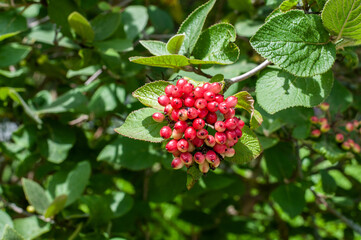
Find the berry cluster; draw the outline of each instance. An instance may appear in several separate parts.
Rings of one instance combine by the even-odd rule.
[[[361,120],[360,122],[356,120],[342,124],[335,122],[332,123],[333,129],[331,129],[331,126],[326,118],[322,117],[318,118],[317,116],[312,116],[310,120],[313,125],[314,131],[313,129],[311,133],[311,137],[315,138],[319,138],[322,133],[326,133],[331,131],[331,134],[335,134],[335,138],[336,143],[340,144],[341,148],[346,151],[352,151],[357,154],[361,154],[361,149],[360,145],[355,142],[359,141],[357,139],[361,134]],[[329,109],[329,103],[322,103],[319,107],[323,112],[327,112]]]
[[[176,85],[168,85],[165,89],[165,95],[158,97],[158,103],[164,107],[164,114],[158,112],[153,114],[153,119],[157,122],[161,122],[166,118],[169,124],[160,130],[160,136],[165,139],[174,138],[166,144],[166,150],[173,154],[174,158],[171,165],[175,169],[179,169],[184,166],[189,167],[194,164],[198,164],[201,172],[206,173],[211,169],[213,170],[219,166],[224,157],[232,157],[235,153],[234,146],[242,136],[243,121],[235,117],[235,107],[239,99],[233,96],[226,98],[221,94],[222,87],[222,83],[206,83],[201,86],[196,87],[185,79],[182,78],[177,81]]]

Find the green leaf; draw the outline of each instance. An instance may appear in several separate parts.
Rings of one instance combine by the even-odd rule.
[[[94,41],[101,41],[106,39],[110,37],[118,28],[120,24],[121,19],[121,15],[119,13],[115,13],[109,12],[111,13],[106,13],[100,14],[94,18],[91,22],[91,26],[93,27],[94,31]]]
[[[233,95],[238,98],[238,101],[236,107],[237,108],[243,109],[247,111],[251,116],[251,129],[255,129],[261,125],[263,121],[262,115],[256,110],[254,108],[254,100],[251,95],[247,92],[245,91],[241,91],[243,92],[238,92],[237,94]]]
[[[232,9],[236,10],[241,13],[247,13],[251,14],[254,10],[254,7],[252,3],[252,0],[227,0],[228,4]]]
[[[280,143],[276,145],[276,146],[264,151],[265,160],[267,168],[269,173],[276,178],[281,181],[287,179],[291,177],[295,168],[296,168],[297,160],[292,145],[288,143]]]
[[[15,65],[27,56],[31,50],[31,47],[18,44],[14,42],[12,43],[5,44],[0,46],[0,60],[1,58],[0,64],[0,68],[7,67],[11,65]]]
[[[203,32],[202,33],[199,38],[193,52],[193,56],[197,59],[200,59],[204,61],[216,62],[220,64],[231,64],[237,61],[239,56],[240,52],[237,46],[233,43],[236,39],[236,32],[233,26],[229,24],[224,23],[220,23],[212,26]]]
[[[4,232],[3,230],[2,238],[0,239],[5,240],[23,240],[25,239],[10,226],[9,225],[5,225]]]
[[[290,184],[286,185],[282,185],[280,186],[271,193],[271,196],[274,200],[282,209],[284,211],[292,218],[293,218],[300,214],[305,206],[305,191],[301,188],[297,186],[294,184]]]
[[[48,14],[51,20],[61,27],[61,30],[65,35],[70,36],[70,27],[68,21],[68,17],[72,12],[77,11],[77,7],[74,1],[70,0],[64,0],[60,1],[56,0],[49,0],[48,10]]]
[[[103,41],[94,43],[94,46],[100,50],[100,51],[105,52],[110,49],[113,49],[118,52],[127,52],[133,50],[133,44],[131,40],[127,39],[111,39]]]
[[[262,72],[256,84],[256,92],[257,100],[261,107],[269,113],[273,114],[284,109],[297,106],[310,107],[316,106],[324,101],[330,95],[334,80],[332,70],[322,75],[318,75],[313,77],[303,78],[294,76],[284,71],[276,69],[269,69]]]
[[[50,202],[46,194],[44,189],[36,182],[33,181],[29,179],[23,178],[22,180],[22,184],[25,195],[28,201],[35,209],[38,213],[43,214],[44,214],[50,203]]]
[[[158,103],[158,97],[165,94],[164,93],[165,89],[171,83],[164,81],[156,81],[144,85],[136,90],[132,93],[133,97],[137,98],[140,102],[146,106],[154,108],[158,110],[163,111],[164,109],[165,108]]]
[[[263,22],[249,19],[244,19],[236,22],[235,27],[237,34],[237,35],[247,37],[252,37],[263,24]]]
[[[281,8],[279,9],[283,12],[286,12],[296,7],[298,3],[299,0],[287,0],[283,1],[279,8]]]
[[[350,176],[351,176],[355,179],[360,183],[361,183],[361,165],[346,165],[345,169],[345,173]]]
[[[134,202],[132,197],[129,195],[123,192],[119,192],[113,191],[111,195],[105,197],[107,198],[109,202],[109,206],[113,214],[112,218],[116,218],[122,216],[128,212],[129,211],[130,211],[133,206]]]
[[[187,171],[187,179],[186,186],[189,191],[194,185],[203,175],[203,173],[199,170],[198,165],[192,165]]]
[[[82,194],[84,190],[88,183],[91,172],[91,167],[88,161],[82,161],[77,164],[75,168],[70,171],[62,171],[57,173],[52,176],[49,182],[48,186],[48,190],[50,194],[54,199],[62,195],[68,195],[65,206],[68,206],[75,202]]]
[[[227,161],[238,164],[243,164],[248,162],[256,158],[261,154],[262,150],[261,146],[257,137],[255,133],[246,126],[244,126],[242,130],[243,134],[238,143],[234,146],[235,152],[236,152],[234,156],[230,158],[225,158]]]
[[[180,68],[191,64],[189,63],[188,59],[184,56],[180,55],[163,55],[163,56],[143,57],[134,57],[128,58],[131,62],[150,66],[168,68]]]
[[[111,142],[102,149],[97,158],[98,161],[104,161],[108,163],[116,169],[122,168],[126,168],[131,170],[136,171],[142,170],[151,167],[155,163],[160,161],[164,156],[159,145],[153,144],[146,142],[130,139],[125,137],[119,136],[117,139]],[[136,148],[133,146],[137,146]]]
[[[181,34],[184,33],[185,35],[184,43],[181,48],[179,52],[179,54],[185,55],[189,55],[192,53],[195,46],[201,33],[204,24],[207,16],[210,11],[213,7],[216,1],[217,0],[211,0],[206,3],[202,5],[192,12],[182,24],[179,29],[177,33],[177,34]]]
[[[339,39],[342,37],[349,38],[356,40],[361,40],[361,10],[360,6],[361,4],[361,0],[328,0],[323,9],[322,14],[322,18],[324,26],[334,35]]]
[[[173,21],[174,21],[170,14],[166,11],[156,6],[152,5],[148,7],[148,10],[149,18],[152,24],[152,27],[154,27],[156,33],[170,33],[174,31],[174,25]]]
[[[157,110],[150,108],[143,108],[133,112],[129,114],[126,120],[123,125],[118,128],[113,129],[118,133],[124,136],[135,139],[140,140],[152,142],[162,142],[163,140],[159,133],[161,128],[166,125],[166,122],[159,123],[154,121],[152,117],[153,112],[154,114]]]
[[[147,24],[148,20],[148,16],[147,9],[143,6],[133,5],[126,8],[125,9],[122,13],[122,21],[124,28],[124,30],[126,34],[128,39],[133,40],[141,33]]]
[[[146,40],[142,40],[144,41],[140,41],[140,42],[148,51],[154,55],[158,56],[165,55],[169,55],[169,53],[167,50],[166,43],[160,41]]]
[[[332,114],[341,113],[347,110],[352,103],[354,98],[351,92],[344,86],[338,81],[337,80],[334,82],[334,86],[332,90],[330,96],[324,101],[330,104],[330,113]]]
[[[13,221],[14,225],[14,229],[20,234],[27,240],[34,239],[39,239],[38,237],[47,232],[50,231],[50,227],[51,228],[49,223],[46,223],[39,219],[35,216],[31,216],[31,217],[22,218],[18,218]]]
[[[335,45],[330,41],[328,32],[324,29],[320,16],[313,14],[306,14],[301,11],[292,10],[284,14],[273,17],[261,27],[251,39],[251,44],[256,51],[265,58],[280,66],[280,67],[294,75],[302,77],[308,77],[325,73],[331,68],[335,60],[336,52]]]
[[[5,211],[1,210],[0,211],[0,236],[2,236],[6,227],[6,226],[13,227],[13,223],[11,218]]]
[[[64,194],[64,195],[57,196],[49,206],[44,214],[45,219],[46,218],[49,218],[54,216],[60,212],[65,206],[67,199],[67,195]]]
[[[340,160],[347,158],[351,158],[352,156],[352,154],[348,152],[345,152],[339,149],[339,147],[335,145],[335,144],[328,141],[323,141],[319,142],[315,142],[313,145],[313,149],[317,152],[323,155],[324,155],[324,157],[332,163],[334,163]]]
[[[178,53],[180,50],[185,38],[185,34],[178,34],[169,39],[169,40],[166,45],[166,47],[167,51],[171,54],[178,54]]]
[[[334,193],[336,191],[337,187],[336,182],[332,176],[326,171],[324,170],[322,170],[320,171],[321,175],[322,187],[325,192],[328,193]]]
[[[27,29],[27,25],[26,20],[23,16],[18,14],[14,11],[8,10],[9,11],[2,12],[0,16],[0,41],[5,40],[3,39],[9,38]]]
[[[70,26],[75,32],[77,34],[86,42],[92,42],[94,39],[94,32],[90,24],[87,19],[77,12],[72,12],[68,17],[68,21]]]

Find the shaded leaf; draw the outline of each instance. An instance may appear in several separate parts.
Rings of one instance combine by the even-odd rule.
[[[25,195],[28,201],[35,209],[38,213],[43,214],[44,214],[50,203],[50,201],[47,196],[44,189],[36,182],[33,181],[29,179],[23,178],[22,180],[22,184]]]
[[[294,184],[289,184],[287,185],[282,185],[280,186],[271,193],[271,195],[275,202],[277,202],[282,209],[284,211],[292,218],[293,218],[300,214],[305,206],[305,193],[303,189],[299,187]]]
[[[198,180],[202,177],[203,173],[199,171],[198,165],[192,165],[187,171],[187,179],[186,186],[188,190],[190,190]]]
[[[31,217],[22,218],[18,218],[13,221],[14,225],[14,229],[26,239],[26,240],[35,239],[47,232],[50,231],[50,224],[46,223],[39,219],[35,216],[31,216]]]
[[[16,35],[22,31],[26,30],[27,28],[26,18],[18,14],[14,11],[8,10],[9,11],[2,12],[0,16],[0,41],[13,36]]]
[[[5,225],[4,229],[1,240],[24,240],[24,238],[9,225]]]
[[[13,227],[13,223],[11,218],[5,211],[1,210],[0,211],[0,236],[3,236],[4,231],[6,227],[7,226],[12,228]]]
[[[133,5],[124,9],[122,13],[122,21],[124,28],[124,30],[126,34],[128,39],[134,40],[145,27],[148,21],[148,16],[147,9],[143,6],[137,5]]]
[[[0,64],[0,68],[1,68],[16,64],[22,60],[28,55],[31,50],[31,47],[18,44],[14,42],[12,43],[5,44],[0,46],[0,60],[1,58]]]
[[[262,116],[258,111],[254,109],[254,100],[251,95],[247,92],[245,91],[241,91],[243,92],[238,92],[237,94],[233,95],[238,98],[238,102],[237,103],[236,108],[238,108],[246,110],[251,116],[251,129],[254,129],[258,127],[262,124],[263,120]]]
[[[110,37],[118,28],[120,24],[121,19],[121,15],[118,13],[109,12],[111,13],[105,13],[97,15],[91,22],[91,26],[93,27],[94,31],[94,41],[101,41],[106,39]]]

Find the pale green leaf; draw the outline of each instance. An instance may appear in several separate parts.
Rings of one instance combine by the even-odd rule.
[[[284,14],[273,17],[261,27],[255,35],[251,39],[251,44],[256,51],[265,58],[278,65],[285,70],[297,76],[306,77],[323,74],[331,68],[335,60],[336,52],[335,45],[330,41],[329,34],[323,26],[320,16],[313,14],[306,14],[302,11],[293,10]]]
[[[28,201],[35,209],[39,214],[43,214],[46,210],[48,207],[50,203],[50,201],[47,196],[44,189],[36,182],[33,181],[29,179],[23,178],[22,180],[22,184],[25,195]]]
[[[166,47],[166,43],[159,41],[147,40],[143,40],[139,42],[151,53],[156,56],[167,55],[171,54],[168,52]]]
[[[237,35],[247,37],[252,37],[263,24],[263,22],[249,19],[244,19],[236,22],[235,27],[237,34]]]
[[[258,111],[254,109],[254,100],[251,95],[247,92],[245,91],[241,91],[243,92],[238,92],[237,94],[233,95],[238,98],[238,102],[237,103],[236,108],[240,108],[246,110],[251,116],[251,129],[254,129],[258,127],[262,124],[263,120],[262,116]]]
[[[154,108],[158,110],[163,111],[164,107],[159,104],[158,101],[158,97],[165,94],[164,92],[166,87],[171,84],[169,82],[163,81],[157,81],[146,84],[134,91],[132,95],[136,98],[142,103],[146,106]]]
[[[122,23],[124,27],[124,30],[126,34],[128,39],[134,40],[143,30],[146,26],[148,21],[148,13],[146,7],[139,5],[131,5],[133,6],[126,7],[122,13]]]
[[[0,68],[6,67],[11,65],[15,65],[27,56],[31,50],[31,47],[18,44],[14,42],[12,43],[5,44],[0,46],[0,60],[1,58],[0,64]]]
[[[293,184],[283,185],[280,186],[271,193],[271,196],[274,200],[282,209],[284,211],[292,218],[293,218],[300,214],[305,206],[306,205],[305,200],[305,191],[301,188],[292,183]]]
[[[14,11],[8,10],[6,11],[1,13],[0,16],[0,41],[13,36],[16,35],[22,31],[26,30],[27,28],[26,18],[25,18]]]
[[[127,39],[110,39],[103,41],[94,43],[94,46],[98,48],[100,50],[104,52],[105,52],[109,49],[113,49],[118,52],[127,52],[133,50],[133,44],[131,40]]]
[[[10,226],[9,225],[5,225],[5,226],[2,236],[1,240],[24,240],[24,238]]]
[[[312,107],[316,106],[325,100],[330,95],[334,80],[332,72],[330,71],[324,74],[306,78],[298,77],[292,75],[284,71],[275,69],[270,69],[262,72],[256,84],[256,94],[258,103],[269,113],[273,114],[281,110],[291,107],[299,106],[308,107]]]
[[[169,39],[169,40],[166,45],[166,48],[169,53],[174,54],[178,54],[179,50],[180,50],[185,38],[185,34],[178,34]]]
[[[225,158],[227,161],[238,164],[243,164],[248,162],[256,158],[261,154],[262,150],[261,146],[257,137],[255,133],[246,126],[244,126],[242,130],[243,134],[238,143],[234,146],[235,152],[236,152],[234,156],[230,158]]]
[[[51,203],[44,214],[44,217],[47,218],[52,217],[59,213],[65,206],[67,199],[67,195],[63,194],[65,195],[60,195],[55,198]]]
[[[190,14],[184,22],[183,22],[178,31],[178,35],[184,33],[185,35],[184,43],[181,48],[179,52],[179,54],[185,55],[189,55],[192,53],[195,46],[200,35],[207,16],[210,11],[213,7],[216,1],[217,0],[211,0],[199,7]]]
[[[283,12],[286,12],[296,7],[298,3],[299,0],[287,0],[283,1],[279,8],[281,8],[279,9]]]
[[[115,129],[116,132],[124,136],[135,139],[152,142],[162,142],[163,138],[160,135],[160,129],[167,124],[165,122],[159,123],[154,121],[152,117],[153,113],[157,112],[157,110],[150,108],[143,108],[133,112],[129,114],[126,120],[123,125]]]
[[[236,39],[236,32],[233,26],[225,23],[221,23],[212,26],[203,32],[202,33],[199,38],[193,52],[193,56],[197,59],[200,59],[204,61],[216,62],[222,64],[231,64],[237,61],[239,54],[239,50],[237,46],[233,43]]]
[[[94,31],[94,41],[101,41],[106,39],[110,37],[118,28],[120,24],[121,19],[121,15],[119,13],[115,13],[109,12],[111,13],[106,13],[100,14],[94,18],[91,22],[91,26],[93,27]]]
[[[2,236],[6,226],[9,225],[7,226],[13,227],[13,223],[11,218],[5,211],[1,210],[0,211],[0,236]]]
[[[322,18],[324,26],[333,34],[339,39],[342,37],[349,38],[356,40],[361,40],[361,0],[328,0],[322,12]]]
[[[179,55],[163,55],[163,56],[143,57],[132,57],[129,59],[131,62],[150,66],[168,68],[178,68],[186,66],[190,64],[188,60],[185,56]]]
[[[87,19],[77,12],[72,12],[68,17],[68,21],[70,26],[75,32],[77,34],[86,42],[92,42],[94,39],[94,32],[90,24]]]
[[[14,225],[14,229],[20,234],[27,240],[35,239],[39,239],[38,237],[47,232],[50,231],[50,224],[45,222],[41,220],[36,216],[32,216],[30,217],[22,218],[18,218],[13,221]]]

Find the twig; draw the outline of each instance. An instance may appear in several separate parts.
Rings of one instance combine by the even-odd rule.
[[[324,196],[321,195],[315,192],[313,188],[310,189],[316,198],[319,202],[320,203],[326,207],[327,211],[339,218],[342,221],[349,227],[361,235],[361,226],[346,217],[339,212],[328,204],[324,197]]]
[[[267,60],[265,61],[253,69],[248,72],[236,77],[229,79],[225,79],[225,88],[224,92],[227,89],[233,84],[237,82],[243,81],[253,76],[265,68],[269,65],[273,63]]]
[[[103,71],[104,70],[100,69],[96,71],[85,83],[85,85],[88,85],[98,78],[99,76]]]
[[[73,120],[68,123],[70,125],[76,125],[86,121],[89,119],[89,116],[84,114],[82,115],[81,115],[77,118]]]
[[[37,20],[34,21],[29,23],[28,26],[30,28],[36,27],[37,26],[48,21],[49,20],[50,20],[49,16],[47,16],[41,19]]]
[[[186,66],[182,68],[181,69],[188,72],[193,72],[197,74],[205,77],[210,79],[210,78],[214,77],[213,76],[203,72],[200,68],[201,67],[195,68],[194,66],[190,65],[188,66]]]

